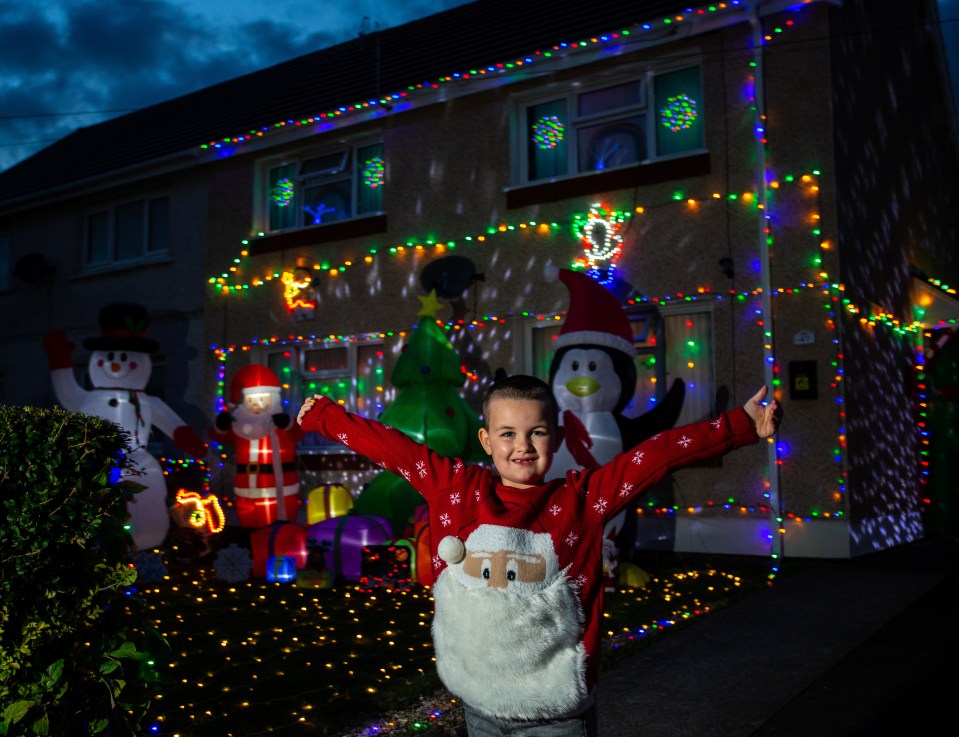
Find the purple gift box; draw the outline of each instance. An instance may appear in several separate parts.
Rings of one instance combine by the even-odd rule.
[[[310,525],[308,529],[308,540],[323,547],[326,565],[336,577],[348,580],[359,580],[362,575],[363,546],[383,544],[393,539],[391,522],[384,517],[352,513],[323,520]]]

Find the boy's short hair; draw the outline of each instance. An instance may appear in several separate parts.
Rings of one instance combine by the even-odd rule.
[[[558,404],[548,384],[537,377],[518,374],[495,379],[487,389],[482,406],[484,427],[489,431],[489,407],[493,399],[522,400],[538,401],[545,404],[554,430],[558,425]]]

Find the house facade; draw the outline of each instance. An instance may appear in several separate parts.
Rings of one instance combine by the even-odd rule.
[[[53,405],[41,336],[60,327],[78,344],[97,331],[97,312],[106,301],[139,301],[151,312],[150,335],[162,344],[153,388],[202,434],[229,396],[230,378],[243,364],[266,363],[281,377],[290,414],[314,391],[332,395],[355,411],[376,418],[397,394],[389,378],[406,339],[421,320],[439,319],[463,361],[465,399],[476,408],[496,369],[546,376],[570,298],[550,267],[582,269],[614,291],[635,328],[637,383],[628,416],[648,411],[677,377],[687,385],[680,423],[700,420],[741,404],[766,383],[786,407],[786,421],[776,441],[738,451],[718,464],[681,470],[651,492],[636,510],[637,548],[806,557],[853,557],[927,535],[929,435],[923,432],[925,348],[954,323],[959,165],[954,105],[945,81],[933,4],[893,2],[731,2],[699,7],[672,2],[609,2],[598,8],[558,9],[553,3],[481,0],[397,28],[385,30],[76,133],[0,175],[0,235],[10,271],[0,299],[0,364],[5,404]],[[377,470],[336,444],[310,435],[298,447],[304,487],[342,482],[356,494]],[[211,490],[228,496],[231,473],[229,449],[213,449]]]

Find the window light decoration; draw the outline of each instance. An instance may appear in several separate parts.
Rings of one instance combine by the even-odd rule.
[[[375,189],[383,185],[385,177],[385,165],[382,157],[377,156],[370,159],[364,163],[361,173],[363,184],[370,189]]]
[[[551,115],[542,117],[532,126],[532,131],[531,140],[537,148],[544,150],[549,150],[554,149],[564,139],[564,126],[557,116]]]
[[[294,199],[295,185],[289,177],[285,177],[278,180],[274,186],[271,195],[271,201],[279,207],[287,207],[291,205]]]
[[[586,257],[579,262],[586,268],[589,275],[604,285],[613,282],[615,267],[622,249],[622,236],[620,232],[623,223],[629,217],[629,213],[621,211],[610,211],[595,202],[586,215],[576,214],[573,220],[573,233],[580,240]]]
[[[674,133],[692,127],[698,116],[697,105],[696,101],[683,94],[667,98],[667,104],[660,112],[661,124]]]

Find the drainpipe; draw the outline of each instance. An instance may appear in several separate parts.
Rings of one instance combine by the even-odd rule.
[[[759,223],[758,241],[761,269],[764,382],[771,392],[775,393],[773,360],[774,330],[772,305],[771,266],[767,231],[768,217],[768,201],[765,140],[765,125],[766,121],[764,91],[764,40],[757,2],[753,4],[750,15],[750,23],[752,31],[752,53],[754,65],[755,127],[756,155],[758,180],[757,187],[761,215]],[[779,467],[775,442],[767,442],[767,460],[769,471],[769,498],[771,535],[770,546],[771,555],[778,560],[783,557],[783,525],[780,490]]]

